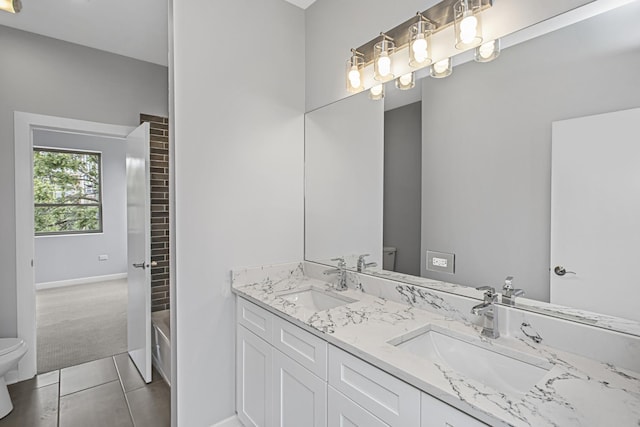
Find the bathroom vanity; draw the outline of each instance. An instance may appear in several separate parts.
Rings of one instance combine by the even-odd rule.
[[[240,420],[247,426],[291,425],[310,426],[472,426],[487,425],[542,426],[637,425],[640,417],[640,363],[634,355],[640,354],[640,338],[496,305],[500,338],[492,339],[482,335],[482,317],[470,313],[477,300],[436,290],[347,271],[347,290],[335,291],[338,278],[328,279],[326,266],[310,262],[233,271],[232,288],[237,297],[237,410]],[[596,340],[601,344],[595,349],[591,344]]]

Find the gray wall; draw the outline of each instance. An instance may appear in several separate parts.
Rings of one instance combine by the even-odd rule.
[[[235,299],[230,291],[230,270],[234,268],[302,260],[303,255],[304,73],[304,11],[282,0],[194,0],[173,2],[173,60],[175,193],[176,299],[172,301],[176,317],[177,355],[177,417],[179,426],[208,426],[235,414]],[[246,56],[240,48],[249,47],[250,55]],[[248,23],[248,31],[238,29]]]
[[[103,232],[94,234],[35,236],[35,283],[43,283],[108,275],[127,273],[127,232],[126,209],[126,158],[125,141],[120,139],[99,137],[94,135],[83,135],[41,130],[35,130],[33,140],[34,146],[96,151],[101,153],[102,175]],[[99,261],[98,256],[105,254],[109,256],[108,261]]]
[[[0,26],[0,51],[3,55],[0,70],[0,190],[0,277],[0,336],[16,336],[16,305],[14,169],[13,111],[20,111],[123,125],[138,125],[140,112],[167,116],[168,112],[167,97],[167,68],[9,28]]]
[[[384,246],[396,247],[396,272],[420,276],[421,214],[421,170],[422,150],[421,101],[385,112],[384,117],[384,225],[383,238]]]
[[[501,286],[505,275],[515,275],[515,286],[525,289],[528,297],[548,301],[549,285],[551,121],[638,107],[640,103],[640,85],[637,80],[640,67],[640,49],[631,47],[640,35],[635,19],[640,13],[640,3],[630,6],[536,39],[504,51],[496,61],[486,64],[468,63],[455,68],[452,76],[443,80],[425,79],[423,85],[423,192],[422,253],[429,249],[456,253],[456,276],[426,272],[423,259],[422,273],[429,277],[473,286],[486,285]]]

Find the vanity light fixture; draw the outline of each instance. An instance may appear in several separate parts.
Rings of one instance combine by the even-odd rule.
[[[385,82],[394,78],[392,71],[392,61],[391,56],[393,53],[395,48],[395,44],[392,38],[383,33],[380,33],[381,40],[374,45],[374,79],[381,82]]]
[[[364,61],[363,54],[354,49],[351,49],[352,54],[351,58],[347,61],[346,68],[346,80],[347,90],[352,93],[356,93],[363,90],[363,79],[362,70],[364,66]]]
[[[421,67],[430,65],[432,63],[431,52],[431,35],[435,25],[421,14],[417,12],[418,21],[410,27],[410,33],[409,54],[410,58],[409,65],[412,67]]]
[[[11,13],[18,13],[22,10],[22,5],[21,0],[0,0],[0,10],[2,10]]]
[[[430,76],[436,78],[443,78],[448,76],[452,74],[452,60],[450,57],[442,60],[438,61],[431,65],[430,70]]]
[[[455,47],[460,50],[465,50],[469,48],[474,47],[482,43],[483,39],[482,34],[480,10],[481,11],[481,0],[459,0],[453,5],[454,21],[454,27],[456,40]]]
[[[415,87],[415,73],[411,72],[401,76],[395,80],[396,87],[401,90],[407,90],[411,89]]]
[[[384,84],[380,83],[375,85],[370,89],[369,98],[373,100],[380,100],[384,98]]]
[[[475,62],[489,62],[495,59],[499,56],[500,52],[500,39],[495,39],[479,46],[475,48],[474,57]]]

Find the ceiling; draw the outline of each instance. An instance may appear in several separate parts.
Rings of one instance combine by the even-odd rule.
[[[16,15],[0,12],[0,25],[11,27],[78,44],[165,66],[168,64],[168,24],[167,1],[146,0],[22,0],[23,7],[21,12]],[[285,0],[305,10],[316,0]]]
[[[168,18],[166,1],[149,0],[22,0],[22,11],[15,15],[0,11],[0,25],[11,27],[86,46],[165,66],[168,64]]]

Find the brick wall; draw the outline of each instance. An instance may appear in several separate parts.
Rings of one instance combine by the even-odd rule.
[[[169,167],[168,118],[144,114],[140,114],[140,122],[150,122],[150,138],[151,206],[151,260],[157,262],[157,266],[151,269],[151,297],[152,311],[168,310],[170,306],[169,285]]]

